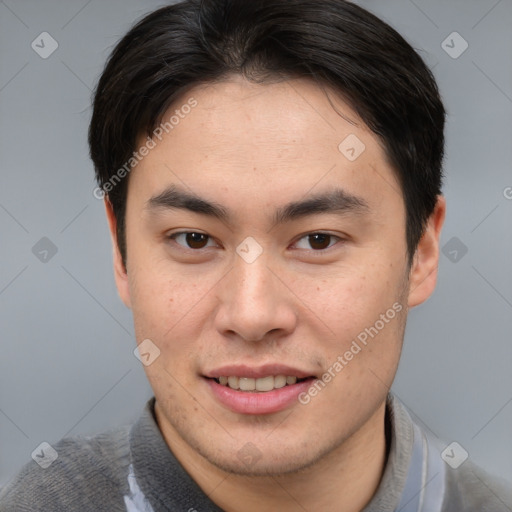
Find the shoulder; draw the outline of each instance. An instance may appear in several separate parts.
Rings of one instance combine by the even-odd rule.
[[[45,468],[33,461],[26,464],[15,478],[0,493],[0,512],[20,512],[42,510],[49,512],[95,510],[125,510],[123,506],[123,496],[128,490],[127,478],[130,459],[129,436],[129,426],[105,432],[92,437],[78,437],[66,438],[53,445],[52,457],[46,460],[51,463]]]
[[[447,468],[444,510],[449,511],[454,510],[467,511],[480,510],[488,512],[510,512],[512,509],[512,484],[491,475],[475,464],[472,461],[468,460],[456,469]]]
[[[415,499],[443,512],[471,512],[475,511],[496,512],[512,512],[512,485],[486,472],[469,458],[454,468],[447,461],[448,455],[443,456],[448,444],[423,428],[417,423],[413,421],[405,406],[394,396],[389,396],[388,401],[394,441],[394,463],[399,469],[407,468],[402,485],[402,503],[409,504]]]

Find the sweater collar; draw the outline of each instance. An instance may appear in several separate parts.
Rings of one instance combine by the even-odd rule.
[[[134,473],[139,486],[155,512],[198,510],[208,512],[223,512],[205,494],[185,470],[171,452],[158,427],[154,413],[155,398],[153,397],[147,403],[142,415],[130,430],[130,443]]]
[[[207,512],[223,512],[207,496],[176,459],[166,443],[157,424],[154,413],[155,397],[147,402],[142,414],[130,431],[130,444],[133,468],[138,485],[155,512],[182,510],[199,510]],[[386,510],[395,510],[400,501],[407,477],[413,449],[414,432],[413,423],[404,406],[391,393],[386,400],[386,421],[390,435],[387,462],[379,487],[364,512],[374,512]]]

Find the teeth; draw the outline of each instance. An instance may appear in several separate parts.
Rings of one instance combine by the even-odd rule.
[[[239,381],[238,377],[234,376],[230,376],[229,378],[228,376],[228,386],[233,389],[239,389]]]
[[[273,389],[275,385],[275,378],[272,376],[262,378],[258,378],[255,383],[255,389],[259,391],[269,391]]]
[[[240,390],[245,391],[254,391],[256,388],[255,379],[253,378],[245,378],[241,377],[240,379],[239,377],[239,386]]]
[[[228,386],[232,389],[246,391],[256,391],[265,392],[281,388],[287,385],[294,385],[297,381],[297,376],[290,376],[278,375],[276,376],[268,376],[260,378],[252,378],[232,376],[222,376],[218,378],[218,382],[222,385]]]
[[[274,377],[274,388],[281,388],[285,386],[287,382],[287,377],[283,375],[279,375]]]

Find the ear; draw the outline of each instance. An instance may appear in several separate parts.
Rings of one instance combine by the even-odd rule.
[[[428,299],[433,292],[437,281],[439,258],[439,245],[441,230],[444,222],[446,211],[446,199],[442,196],[438,194],[436,205],[433,212],[429,218],[423,235],[420,240],[414,256],[409,275],[409,289],[408,306],[411,308],[422,303]]]
[[[124,304],[129,308],[131,308],[131,304],[127,271],[123,262],[118,243],[117,236],[117,220],[114,213],[112,205],[107,196],[105,196],[104,201],[105,207],[111,238],[113,249],[113,257],[114,275],[117,289],[120,297]]]

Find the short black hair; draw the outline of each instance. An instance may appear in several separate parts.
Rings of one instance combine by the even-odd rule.
[[[346,0],[183,0],[150,13],[132,27],[114,48],[94,92],[93,113],[89,129],[89,145],[98,185],[108,196],[117,220],[118,246],[126,264],[125,216],[128,179],[123,179],[134,164],[133,155],[141,136],[150,137],[172,103],[194,86],[221,81],[234,74],[238,74],[255,83],[267,83],[296,78],[309,78],[336,91],[380,139],[401,186],[406,210],[406,240],[410,264],[442,187],[445,110],[433,75],[417,52],[390,26],[368,11]]]

